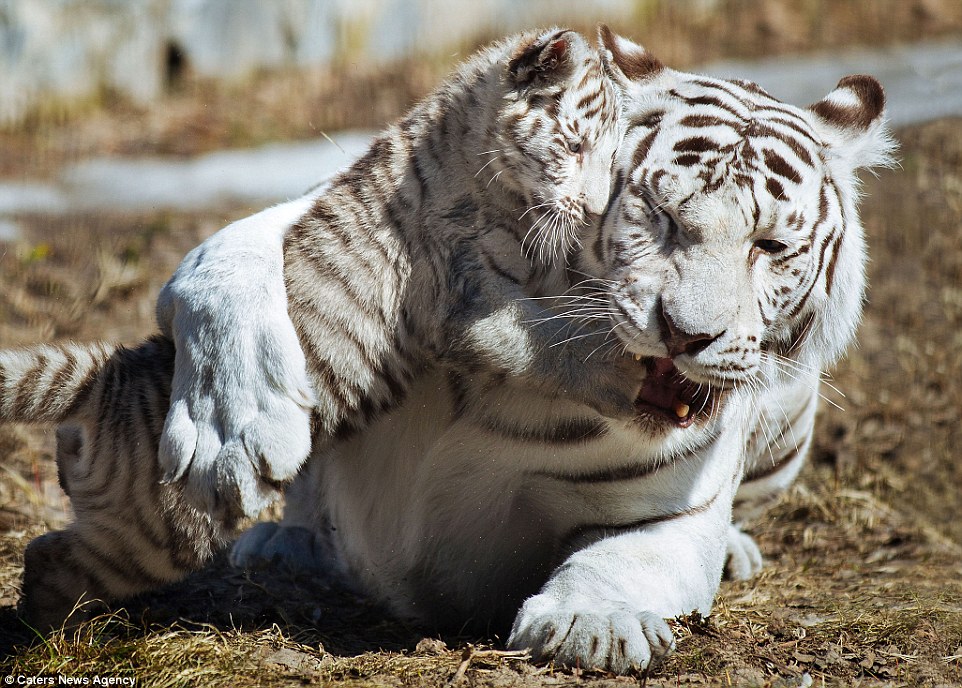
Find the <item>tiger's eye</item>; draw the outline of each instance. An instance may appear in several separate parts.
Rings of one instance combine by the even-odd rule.
[[[582,145],[581,141],[576,141],[572,140],[567,142],[567,146],[568,150],[572,153],[577,153],[581,151]]]
[[[761,239],[754,242],[754,247],[759,250],[766,253],[771,254],[779,253],[787,249],[787,245],[779,241],[771,239]]]

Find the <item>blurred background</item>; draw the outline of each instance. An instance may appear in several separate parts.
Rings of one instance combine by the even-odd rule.
[[[742,668],[775,671],[757,657],[761,647],[783,667],[819,671],[842,682],[914,676],[909,685],[959,685],[962,653],[962,499],[962,119],[962,3],[954,0],[190,0],[0,0],[0,347],[63,338],[135,341],[154,331],[153,300],[185,252],[225,224],[301,192],[353,159],[375,131],[402,113],[481,43],[534,26],[564,25],[593,34],[599,21],[645,45],[669,66],[755,80],[779,98],[801,105],[818,100],[846,73],[874,73],[885,85],[900,146],[900,168],[865,176],[863,213],[869,241],[871,290],[858,346],[836,371],[821,416],[811,463],[794,489],[752,528],[771,564],[752,587],[724,588],[718,619],[733,608],[725,649],[709,643],[698,653],[733,653]],[[30,538],[68,519],[69,505],[57,487],[51,428],[0,427],[0,617],[17,603],[22,548]]]

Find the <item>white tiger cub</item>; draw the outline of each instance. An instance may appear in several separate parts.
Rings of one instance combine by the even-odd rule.
[[[575,31],[556,29],[515,35],[478,52],[436,91],[374,140],[368,153],[324,186],[231,226],[226,237],[268,229],[262,258],[256,246],[237,273],[205,258],[205,247],[190,254],[184,263],[207,288],[192,310],[173,285],[159,317],[173,337],[156,337],[138,347],[64,345],[0,352],[0,422],[69,422],[80,428],[66,434],[58,458],[63,486],[73,500],[76,520],[68,529],[38,538],[28,546],[25,557],[23,608],[30,622],[47,627],[61,624],[79,597],[116,600],[178,578],[205,562],[240,513],[256,513],[293,476],[309,449],[365,426],[402,400],[411,382],[433,363],[469,366],[517,378],[548,395],[563,393],[609,415],[629,415],[642,378],[636,365],[599,358],[587,365],[588,340],[576,343],[550,360],[533,355],[564,335],[564,319],[550,319],[536,302],[523,302],[523,288],[572,248],[580,225],[606,208],[612,159],[620,136],[620,94],[597,50]],[[181,336],[184,328],[199,337],[210,324],[202,310],[206,302],[218,316],[235,319],[247,308],[268,327],[227,342],[234,354],[265,357],[249,369],[208,367],[187,398],[175,396],[167,414],[171,380],[184,385],[173,360],[206,350]],[[239,402],[237,391],[260,382],[253,408],[233,409],[224,425],[196,433],[190,414]],[[251,299],[231,297],[237,280],[255,280]],[[256,279],[283,264],[288,284]],[[216,447],[214,464],[197,455],[197,449]],[[164,423],[178,430],[160,441]]]
[[[448,82],[375,140],[367,153],[321,191],[239,222],[212,244],[193,250],[161,296],[158,320],[177,345],[177,373],[160,455],[168,481],[183,481],[191,501],[217,514],[254,516],[277,495],[277,484],[293,477],[313,443],[356,431],[399,402],[421,367],[442,359],[518,376],[549,395],[563,393],[609,415],[630,416],[640,377],[620,362],[583,363],[595,345],[590,338],[571,343],[551,359],[532,355],[558,339],[565,322],[546,318],[538,303],[521,301],[526,284],[574,246],[580,225],[604,211],[609,194],[610,168],[620,136],[620,95],[597,51],[573,31],[554,29],[541,33],[525,33],[497,43],[473,56]],[[218,246],[229,252],[233,236],[256,235],[266,231],[264,249],[239,247],[235,262],[206,258]],[[244,365],[219,366],[200,335],[209,329],[227,336],[217,344],[236,352]],[[252,312],[264,320],[264,327],[225,333],[222,322],[245,322]],[[243,291],[250,299],[234,298],[236,284],[253,282],[264,289]],[[285,271],[286,287],[266,276]]]
[[[610,344],[638,360],[646,375],[632,419],[607,418],[574,398],[556,397],[484,369],[446,364],[434,367],[415,383],[405,401],[363,433],[317,453],[289,490],[284,524],[261,524],[240,539],[231,557],[240,564],[279,554],[289,565],[339,571],[402,616],[443,627],[511,628],[508,646],[531,649],[536,659],[620,672],[647,667],[671,650],[673,637],[664,619],[696,610],[709,613],[727,554],[735,573],[751,572],[759,564],[756,546],[730,525],[736,492],[748,502],[758,501],[795,478],[810,440],[821,373],[852,340],[863,300],[865,247],[857,210],[858,168],[889,163],[892,144],[884,123],[882,87],[870,76],[846,77],[826,98],[806,110],[783,104],[749,82],[727,81],[670,70],[641,48],[604,30],[604,44],[623,73],[629,126],[618,156],[613,196],[601,224],[583,228],[579,249],[568,254],[567,267],[526,282],[529,297],[613,334]]]

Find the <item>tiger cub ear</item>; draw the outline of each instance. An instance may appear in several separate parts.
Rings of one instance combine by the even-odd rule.
[[[881,84],[873,77],[865,75],[852,75],[841,79],[834,90],[821,100],[809,106],[809,110],[815,115],[816,125],[829,148],[835,160],[843,162],[849,170],[865,167],[889,166],[894,163],[893,153],[896,145],[888,129],[885,111],[885,95]]]
[[[664,69],[664,65],[644,47],[622,36],[613,33],[607,25],[601,24],[598,29],[598,39],[602,49],[602,58],[615,80],[625,86],[630,82],[644,81],[656,75]]]
[[[580,40],[584,42],[578,34],[569,30],[560,30],[547,34],[543,34],[531,41],[521,45],[508,62],[507,73],[510,80],[516,87],[525,87],[538,82],[550,83],[563,78],[570,70],[572,62],[572,51]]]

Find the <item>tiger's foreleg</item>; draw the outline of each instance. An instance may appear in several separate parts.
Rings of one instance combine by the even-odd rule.
[[[794,380],[784,381],[763,393],[757,405],[758,411],[746,445],[746,465],[743,478],[735,496],[733,522],[729,529],[728,546],[725,575],[730,580],[745,580],[759,573],[763,566],[762,552],[753,538],[743,530],[745,522],[757,517],[792,485],[804,465],[811,446],[818,402],[818,376],[801,376],[797,372]]]
[[[510,648],[528,648],[536,660],[623,673],[629,670],[644,670],[662,660],[674,647],[673,634],[665,620],[695,611],[708,615],[722,576],[733,494],[737,483],[740,458],[735,451],[721,449],[703,465],[702,474],[680,491],[673,510],[636,524],[603,524],[579,534],[581,542],[589,542],[565,559],[538,593],[527,600],[516,617],[508,643]]]
[[[279,496],[278,485],[291,479],[304,461],[311,447],[310,414],[315,399],[306,370],[305,358],[287,310],[282,245],[287,229],[306,211],[312,196],[268,209],[226,227],[189,253],[159,296],[157,314],[160,327],[176,343],[176,362],[170,406],[158,454],[165,482],[183,481],[189,503],[221,518],[241,515],[253,517]]]

